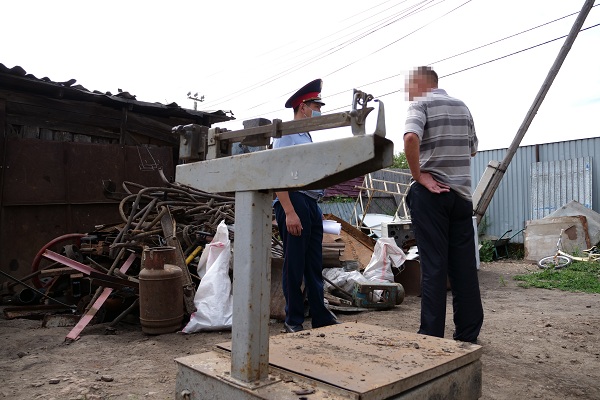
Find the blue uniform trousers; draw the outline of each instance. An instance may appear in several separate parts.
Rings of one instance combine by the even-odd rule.
[[[425,187],[415,182],[410,188],[407,199],[410,210],[413,231],[417,242],[421,266],[421,324],[418,333],[444,338],[447,290],[447,277],[451,285],[455,331],[452,337],[457,340],[472,342],[477,340],[483,321],[483,311],[477,273],[473,224],[472,219],[473,211],[471,202],[462,198],[454,191],[438,194],[432,193]]]
[[[277,222],[284,249],[284,258],[282,287],[286,302],[286,323],[291,326],[301,325],[304,321],[304,298],[301,287],[303,280],[306,288],[313,328],[329,325],[335,321],[334,317],[324,305],[323,294],[322,261],[322,248],[323,230],[322,213],[316,200],[298,192],[289,192],[291,202],[302,224],[302,231],[301,236],[293,236],[287,232],[285,211],[279,202],[275,202],[274,207]]]

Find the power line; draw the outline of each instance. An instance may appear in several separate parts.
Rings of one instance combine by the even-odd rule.
[[[441,16],[418,28],[405,35],[394,41],[374,51],[367,55],[331,72],[324,76],[328,76],[339,71],[348,67],[384,49],[417,32],[448,15],[472,1],[473,0],[467,0],[467,1],[455,8],[449,11]]]
[[[564,35],[514,52],[477,64],[448,74],[440,76],[439,79],[454,75],[497,61],[507,58],[514,55],[519,54],[556,41],[567,37],[569,35]],[[404,91],[404,89],[402,88],[380,95],[374,97],[379,98],[387,97],[386,96]],[[331,113],[342,109],[346,109],[352,105],[348,104],[328,111],[323,114]],[[396,75],[378,80],[367,84],[367,85],[380,82],[403,74],[396,74]],[[578,32],[581,32],[600,26],[600,23],[582,29]],[[347,90],[343,92],[339,92],[334,95],[325,97],[324,100],[325,100],[341,93],[346,93],[349,91]],[[267,113],[263,113],[263,115],[283,110],[280,107],[279,109],[271,111]],[[259,115],[244,119],[250,119],[258,117]],[[565,17],[557,19],[558,20],[562,19]],[[501,41],[499,40],[494,42]],[[542,26],[547,24],[543,24]]]
[[[348,45],[360,40],[369,35],[386,26],[403,19],[416,14],[417,13],[423,11],[436,5],[438,5],[441,3],[436,3],[424,8],[426,4],[416,10],[405,16],[403,16],[383,26],[376,29],[353,41],[342,47],[332,51],[316,59],[306,62],[302,65],[299,65],[290,69],[290,70],[285,71],[275,78],[264,83],[269,83],[275,80],[279,79],[284,76],[288,73],[300,69],[304,66],[330,55],[340,50]],[[472,0],[468,0],[468,1],[459,6],[435,20],[430,22],[426,24],[414,31],[370,54],[373,54],[392,44],[393,44],[432,23],[447,15],[457,9],[461,7]],[[259,104],[255,104],[247,109],[253,109],[261,106],[265,104],[265,102]],[[345,68],[353,63],[341,68],[324,76],[327,77],[333,73]],[[221,103],[212,104],[213,107]],[[250,91],[251,89],[244,91],[244,93]],[[286,93],[289,94],[293,93],[293,91]],[[238,96],[227,99],[230,100]],[[285,96],[286,94],[281,95]],[[255,87],[259,85],[257,84]]]
[[[519,32],[487,43],[476,47],[441,59],[427,64],[425,65],[433,65],[463,55],[506,40],[534,30],[575,15],[579,14],[579,11],[578,11],[553,20],[536,26]],[[365,87],[369,85],[377,83],[397,77],[403,75],[403,73],[398,73],[385,78],[379,79],[378,80],[361,85],[356,86],[358,87]],[[342,91],[330,95],[326,98],[331,98],[341,94],[344,94],[353,88],[349,88]],[[595,7],[600,5],[600,4],[592,6]]]
[[[264,80],[210,102],[205,106],[210,107],[214,107],[224,102],[229,101],[256,88],[272,82],[306,66],[329,56],[379,30],[403,19],[413,15],[419,12],[439,4],[439,3],[428,6],[430,7],[422,8],[426,5],[436,0],[426,0],[411,6],[403,10],[391,17],[387,17],[387,19],[398,17],[390,22],[384,22],[378,21],[380,25],[368,32],[359,35],[323,52],[312,58],[269,77]],[[404,13],[409,13],[406,15],[397,16]],[[415,10],[410,9],[421,6]]]
[[[476,68],[493,62],[498,61],[517,54],[548,44],[567,37],[569,35],[565,35],[549,40],[545,42],[523,49],[516,51],[512,53],[483,62],[470,67],[465,68],[439,77],[440,79],[446,77],[454,75]],[[376,98],[380,98],[403,91],[405,89],[399,89],[384,94],[376,97]],[[600,23],[580,30],[579,32],[581,32],[600,26]],[[349,105],[348,105],[328,111],[329,112],[335,111],[344,108],[348,107]]]

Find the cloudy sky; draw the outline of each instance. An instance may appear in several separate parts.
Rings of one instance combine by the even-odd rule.
[[[348,111],[354,87],[369,93],[385,102],[387,135],[395,144],[396,151],[402,151],[403,123],[407,106],[404,90],[405,74],[416,65],[432,65],[441,77],[439,86],[466,102],[474,116],[481,149],[508,148],[565,40],[566,36],[585,1],[511,0],[496,2],[481,0],[327,0],[319,2],[265,1],[136,1],[108,0],[101,2],[20,0],[2,5],[0,61],[9,68],[18,65],[33,75],[63,82],[72,78],[88,89],[116,93],[118,88],[136,95],[138,100],[165,103],[175,102],[188,109],[194,106],[187,93],[205,97],[198,110],[231,110],[237,120],[219,126],[238,130],[243,120],[257,117],[291,119],[291,111],[282,107],[289,95],[314,78],[323,78],[324,112]],[[600,116],[600,25],[600,7],[592,7],[581,32],[523,141],[524,145],[599,136]],[[314,134],[315,141],[350,135],[350,128]]]

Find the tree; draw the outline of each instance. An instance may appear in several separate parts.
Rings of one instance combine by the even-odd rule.
[[[409,169],[408,163],[404,152],[399,152],[393,156],[393,163],[391,167],[391,168],[408,169]]]

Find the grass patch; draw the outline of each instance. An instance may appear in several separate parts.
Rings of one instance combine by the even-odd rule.
[[[527,288],[532,287],[550,289],[558,289],[571,292],[600,293],[600,263],[596,262],[573,262],[571,265],[559,270],[548,269],[530,273],[530,274],[519,275],[515,276],[515,280],[521,281],[519,286]]]

